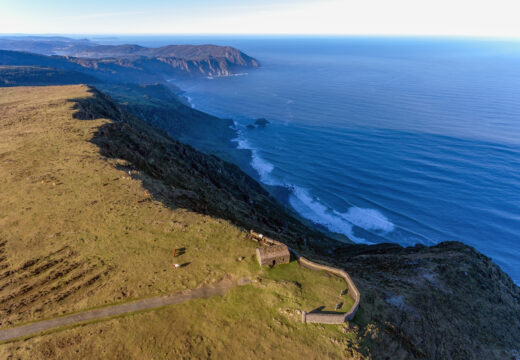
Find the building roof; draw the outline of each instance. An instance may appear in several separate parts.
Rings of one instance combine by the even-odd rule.
[[[279,244],[281,245],[273,245],[265,247],[258,248],[259,254],[264,257],[269,257],[284,256],[289,255],[289,250],[287,246],[283,245]]]

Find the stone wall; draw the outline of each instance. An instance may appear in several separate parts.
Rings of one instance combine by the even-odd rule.
[[[301,265],[314,270],[322,270],[331,273],[344,279],[348,286],[348,293],[354,301],[354,303],[351,308],[347,313],[302,313],[302,321],[308,323],[316,323],[337,324],[352,320],[354,317],[359,307],[360,299],[360,294],[352,279],[344,270],[331,267],[313,262],[300,256],[298,260]]]
[[[344,279],[348,287],[348,294],[353,298],[354,302],[350,310],[346,313],[329,313],[325,312],[319,313],[310,313],[302,312],[302,322],[309,323],[340,324],[353,319],[359,307],[360,299],[360,294],[354,282],[346,271],[313,262],[301,256],[295,251],[290,248],[288,249],[295,255],[302,266],[315,270],[320,270],[328,272]],[[284,244],[273,239],[266,237],[261,234],[256,233],[251,230],[250,233],[254,238],[267,244]]]
[[[341,324],[345,322],[345,314],[341,313],[336,314],[326,313],[310,313],[302,312],[302,323],[311,323],[334,324]]]

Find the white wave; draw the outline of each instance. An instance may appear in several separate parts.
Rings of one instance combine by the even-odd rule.
[[[191,108],[195,109],[195,106],[191,97],[186,95],[185,97],[187,101]]]
[[[326,227],[329,231],[345,235],[355,242],[360,243],[370,244],[371,242],[365,239],[355,236],[352,227],[357,226],[366,230],[390,232],[394,230],[394,224],[389,221],[385,216],[375,209],[366,209],[355,207],[350,208],[345,214],[331,209],[319,201],[319,199],[313,198],[307,190],[303,188],[295,186],[293,189],[293,193],[290,197],[290,204],[299,214],[315,223]]]
[[[251,151],[251,159],[252,159],[250,164],[256,171],[259,175],[260,181],[268,185],[282,185],[274,180],[270,175],[274,169],[274,165],[261,157],[258,150],[251,145],[248,140],[243,137],[242,131],[238,127],[238,123],[234,122],[238,137],[232,140],[232,141],[237,143],[237,149],[243,149]]]
[[[335,213],[348,221],[353,224],[366,230],[379,231],[387,233],[393,231],[395,227],[393,223],[380,212],[378,210],[367,208],[352,207],[345,213],[341,213],[335,212]]]
[[[292,190],[289,199],[290,205],[303,217],[315,223],[326,227],[329,231],[345,235],[355,242],[368,244],[372,243],[365,239],[355,236],[353,229],[355,225],[368,231],[384,232],[386,233],[394,230],[394,224],[380,212],[376,209],[352,207],[345,213],[339,212],[328,207],[319,200],[319,198],[314,198],[307,189],[282,182],[276,179],[272,175],[274,165],[262,158],[258,150],[252,146],[250,142],[244,137],[243,126],[234,121],[234,127],[237,133],[237,137],[231,141],[237,143],[237,149],[243,149],[251,151],[251,165],[258,174],[262,183],[273,186],[283,186]]]
[[[265,183],[272,185],[277,185],[269,176],[274,169],[274,165],[265,160],[259,156],[258,156],[256,151],[252,151],[252,159],[251,164],[254,169],[259,173],[261,180]]]

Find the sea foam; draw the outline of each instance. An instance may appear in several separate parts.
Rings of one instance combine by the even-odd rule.
[[[275,178],[272,174],[275,166],[261,156],[259,150],[251,145],[250,141],[245,138],[243,126],[234,120],[234,128],[237,134],[236,138],[231,140],[237,144],[237,149],[248,150],[251,152],[251,160],[250,164],[258,174],[261,182],[267,185],[274,186],[282,186],[290,190],[291,194],[289,198],[289,203],[300,215],[316,224],[323,226],[332,232],[339,233],[345,235],[355,242],[370,244],[368,240],[354,235],[354,225],[367,231],[388,233],[394,230],[394,224],[380,212],[375,209],[355,207],[351,207],[347,212],[343,213],[332,209],[310,194],[309,190],[293,184],[286,183]]]
[[[250,164],[253,168],[259,175],[261,183],[262,182],[265,184],[275,186],[281,184],[276,181],[272,178],[271,174],[274,169],[274,165],[261,157],[258,150],[250,144],[250,142],[244,137],[241,125],[234,121],[234,126],[237,133],[237,137],[231,141],[237,143],[237,149],[248,150],[251,152],[251,159],[252,159]]]
[[[389,232],[393,231],[395,227],[393,223],[377,210],[355,207],[351,207],[345,214],[332,209],[325,205],[318,199],[313,197],[308,190],[297,186],[292,186],[293,191],[290,197],[290,204],[299,214],[315,223],[326,227],[329,231],[345,235],[355,242],[360,243],[370,244],[371,242],[354,234],[354,225],[368,231],[374,231]]]

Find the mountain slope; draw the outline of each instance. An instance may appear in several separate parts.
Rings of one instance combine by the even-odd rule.
[[[236,153],[238,157],[240,152],[235,145],[231,140],[237,136],[232,128],[233,124],[232,120],[218,118],[197,110],[186,104],[186,100],[175,94],[168,88],[161,84],[146,85],[128,84],[121,85],[117,84],[101,84],[96,86],[103,92],[107,94],[125,109],[148,123],[154,127],[165,132],[171,137],[194,147],[198,150],[208,154],[213,154],[225,160],[231,160],[231,154]]]
[[[342,358],[348,347],[343,327],[310,327],[301,323],[298,311],[324,306],[332,310],[344,283],[339,279],[299,267],[296,262],[273,268],[260,268],[254,256],[257,245],[238,224],[251,226],[276,235],[279,226],[286,226],[287,233],[277,237],[286,239],[308,231],[273,201],[260,186],[234,166],[174,141],[127,113],[102,94],[85,86],[13,87],[0,89],[0,202],[0,327],[4,328],[82,310],[173,293],[225,280],[252,279],[250,284],[230,291],[225,297],[196,300],[181,305],[80,326],[0,345],[0,358],[137,359],[196,357],[238,358],[253,357],[269,349],[277,349],[274,358],[306,355],[315,358]]]
[[[333,255],[323,256],[324,260],[343,267],[354,277],[362,295],[362,305],[355,320],[361,328],[362,342],[374,359],[457,359],[461,360],[476,359],[514,359],[520,357],[520,288],[489,258],[479,253],[471,247],[457,242],[445,242],[431,247],[421,245],[405,248],[395,244],[365,245],[345,245],[336,249]]]
[[[132,67],[131,63],[125,63],[114,61],[93,60],[72,58],[63,56],[48,56],[37,54],[22,52],[4,50],[0,50],[0,65],[5,66],[28,66],[59,69],[60,70],[67,70],[80,72],[89,75],[106,82],[116,83],[123,82],[141,82],[145,83],[164,82],[163,76],[145,71],[139,68]]]
[[[142,359],[191,357],[200,358],[271,358],[424,359],[513,359],[520,355],[520,288],[486,256],[463,244],[449,241],[432,247],[418,246],[406,248],[393,244],[363,245],[337,243],[302,225],[255,182],[235,166],[172,139],[133,116],[97,90],[82,86],[0,88],[0,174],[0,203],[0,327],[137,298],[175,292],[228,278],[250,277],[254,283],[231,291],[227,296],[89,325],[0,346],[0,358],[137,358]],[[256,244],[247,239],[246,230],[253,228],[289,244],[311,258],[349,271],[361,292],[361,305],[353,322],[339,326],[301,325],[298,310],[313,309],[320,303],[333,308],[340,288],[334,279],[311,271],[305,272],[295,264],[260,270],[253,256]],[[171,249],[184,247],[186,253],[173,259]],[[186,266],[172,270],[174,261]],[[158,96],[171,96],[157,88]]]

